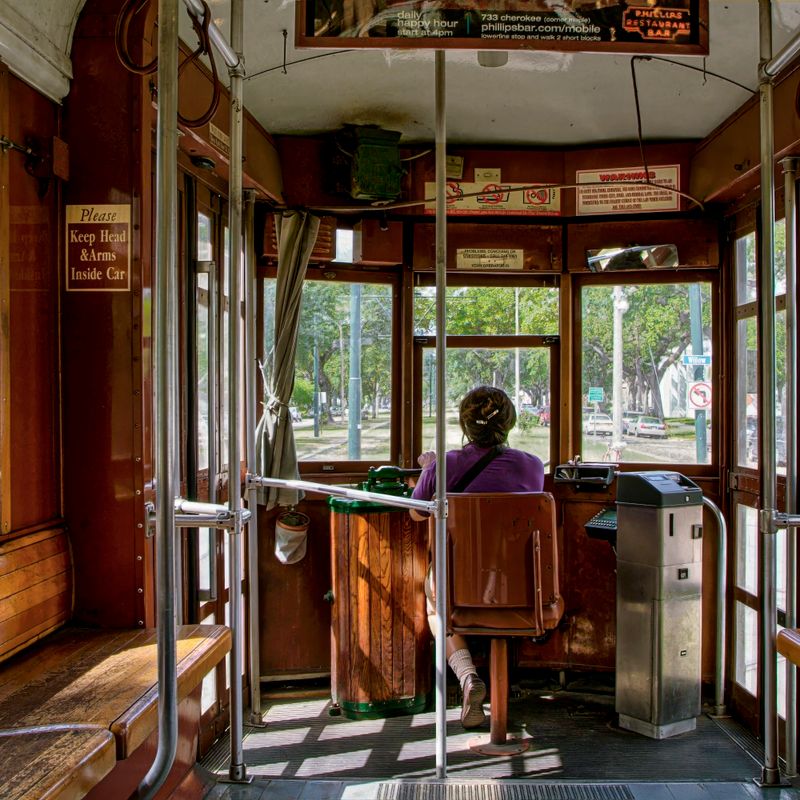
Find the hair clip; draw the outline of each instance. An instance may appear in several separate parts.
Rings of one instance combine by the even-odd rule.
[[[499,409],[496,409],[490,413],[486,418],[487,423],[493,416],[495,416],[498,412],[499,414]]]

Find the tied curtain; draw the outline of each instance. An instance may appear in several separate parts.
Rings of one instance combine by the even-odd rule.
[[[273,352],[267,355],[267,368],[264,377],[264,409],[256,431],[256,457],[259,474],[266,477],[296,480],[299,476],[293,430],[289,413],[289,405],[294,385],[296,352],[303,282],[320,224],[320,219],[305,211],[288,211],[274,216],[278,245],[278,262],[275,303],[275,327]],[[302,497],[302,491],[272,487],[265,487],[259,494],[259,502],[269,508],[295,505]]]

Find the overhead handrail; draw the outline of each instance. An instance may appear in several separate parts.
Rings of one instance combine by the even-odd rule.
[[[241,58],[227,41],[224,35],[212,20],[208,25],[208,30],[211,41],[223,57],[227,66],[232,69],[240,68]],[[184,4],[196,22],[202,24],[204,13],[204,8],[201,0],[183,0]]]
[[[792,39],[775,55],[768,61],[761,66],[761,70],[767,78],[772,78],[778,75],[800,52],[800,31],[798,31]]]

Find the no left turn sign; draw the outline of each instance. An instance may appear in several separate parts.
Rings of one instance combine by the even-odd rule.
[[[711,404],[712,394],[712,389],[710,384],[706,382],[696,382],[689,385],[688,394],[688,400],[689,404],[693,409],[702,410],[709,408]]]

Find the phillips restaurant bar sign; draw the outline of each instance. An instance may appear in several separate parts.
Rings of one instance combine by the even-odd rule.
[[[297,0],[296,38],[298,46],[346,48],[526,49],[628,53],[663,53],[704,55],[708,53],[708,0],[534,0]]]

